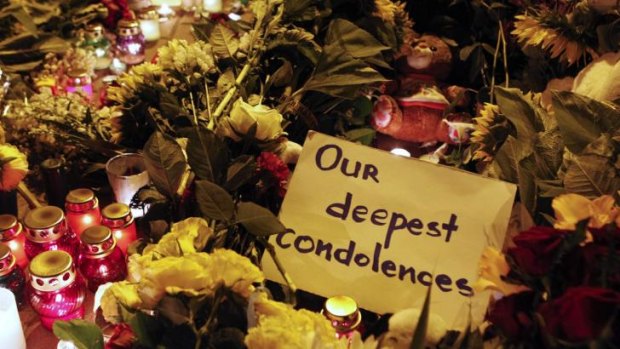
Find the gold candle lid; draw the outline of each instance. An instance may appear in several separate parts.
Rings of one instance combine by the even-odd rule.
[[[133,19],[121,19],[117,24],[119,28],[127,29],[138,28],[139,28],[139,23],[137,20]]]
[[[65,251],[57,250],[52,251],[46,251],[41,253],[33,258],[29,265],[29,270],[32,275],[45,278],[50,277],[57,276],[71,269],[73,262],[71,255]]]
[[[22,231],[22,227],[21,225],[15,216],[8,214],[2,214],[0,217],[0,241],[6,241],[10,240],[19,235]]]
[[[28,212],[24,220],[24,223],[27,228],[34,229],[46,229],[52,227],[61,223],[64,218],[64,213],[60,208],[53,206],[46,206],[42,207],[36,208]]]
[[[67,202],[77,204],[86,203],[95,199],[95,195],[93,191],[90,189],[85,188],[82,188],[78,189],[72,190],[67,194],[66,199]]]
[[[83,252],[97,258],[104,257],[112,253],[116,245],[111,229],[108,227],[99,225],[87,228],[80,236],[82,243],[81,247]]]
[[[152,7],[148,7],[142,10],[141,10],[137,17],[140,19],[154,19],[159,20],[160,17],[158,12],[157,12],[156,8]]]
[[[61,160],[53,158],[50,158],[45,160],[41,163],[41,167],[45,169],[58,169],[62,167],[63,163]]]
[[[347,331],[354,330],[361,322],[361,315],[357,304],[354,299],[346,296],[336,296],[328,299],[325,303],[323,312],[326,317],[332,322],[332,326],[338,331]]]
[[[101,32],[101,34],[104,30],[103,25],[100,23],[91,23],[86,26],[86,30],[89,32]]]
[[[103,216],[108,219],[123,219],[127,216],[131,214],[131,212],[128,205],[121,203],[112,203],[104,208],[102,211]]]
[[[84,79],[89,77],[88,72],[84,69],[70,69],[67,73],[67,74],[70,78],[77,79]]]

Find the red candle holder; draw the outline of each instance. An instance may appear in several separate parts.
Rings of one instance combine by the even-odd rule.
[[[25,241],[26,243],[25,233],[23,233],[23,228],[15,216],[11,215],[0,215],[0,244],[5,245],[9,248],[16,259],[16,262],[19,267],[23,269],[27,267],[28,261],[25,250]]]
[[[117,245],[111,230],[108,227],[99,225],[86,229],[80,237],[81,241],[80,257],[78,262],[79,270],[86,280],[90,291],[95,293],[100,285],[110,282],[114,282],[124,280],[127,274],[127,270],[123,253]]]
[[[93,95],[93,91],[92,80],[87,71],[83,69],[72,69],[67,72],[68,80],[66,84],[65,89],[67,93],[82,93],[89,101]]]
[[[29,265],[30,279],[27,289],[28,299],[33,309],[39,314],[43,326],[50,330],[55,320],[70,320],[84,317],[84,301],[86,294],[86,288],[84,282],[77,272],[70,254],[64,251],[46,251],[36,256]]]
[[[69,227],[75,234],[79,235],[88,228],[94,226],[99,225],[101,221],[101,215],[98,200],[93,191],[89,189],[83,188],[70,191],[66,197],[65,204],[66,220]]]
[[[26,235],[25,250],[27,257],[31,260],[40,253],[47,251],[60,250],[65,251],[70,254],[73,258],[77,259],[78,253],[79,242],[76,236],[67,226],[64,217],[64,213],[60,208],[53,206],[44,206],[29,211],[23,221]]]
[[[127,205],[120,203],[114,203],[105,207],[102,212],[102,225],[106,226],[111,229],[119,247],[125,255],[129,244],[137,239],[137,234],[136,225],[130,209]]]
[[[0,245],[0,288],[5,288],[10,290],[14,294],[17,304],[21,306],[25,285],[25,278],[24,273],[21,268],[19,268],[15,257],[11,252],[11,250],[5,245]]]

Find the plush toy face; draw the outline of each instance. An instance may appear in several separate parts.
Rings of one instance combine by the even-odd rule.
[[[452,59],[452,55],[448,46],[441,38],[430,35],[424,35],[417,39],[413,47],[409,49],[407,54],[403,61],[399,62],[398,69],[403,73],[407,73],[428,74],[439,80],[445,79],[449,74],[451,67]]]

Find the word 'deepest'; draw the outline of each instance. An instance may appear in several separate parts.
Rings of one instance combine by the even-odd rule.
[[[417,236],[424,234],[431,237],[440,237],[445,234],[445,241],[449,243],[453,232],[457,231],[458,227],[456,224],[457,215],[451,214],[448,222],[442,223],[435,221],[424,222],[419,218],[408,218],[403,214],[395,211],[391,212],[385,209],[379,208],[371,212],[367,206],[361,205],[352,205],[353,193],[347,193],[345,198],[344,203],[334,203],[329,205],[326,209],[326,213],[331,216],[339,219],[346,220],[350,214],[352,220],[357,223],[361,223],[367,220],[377,226],[387,226],[384,244],[386,249],[390,247],[391,238],[394,232],[405,229],[412,235]]]
[[[461,296],[469,297],[473,294],[473,290],[468,284],[468,279],[462,278],[455,280],[447,274],[436,274],[423,270],[417,270],[413,267],[395,263],[393,260],[380,258],[384,247],[376,242],[372,256],[356,250],[357,244],[354,240],[349,240],[349,244],[345,247],[335,248],[333,243],[314,238],[308,235],[298,235],[291,228],[286,231],[277,235],[276,242],[279,247],[283,249],[294,248],[298,253],[305,254],[312,253],[329,261],[333,260],[348,267],[352,265],[356,265],[361,268],[370,267],[373,272],[380,273],[389,278],[396,278],[404,282],[418,283],[427,287],[434,283],[438,289],[445,293],[450,292],[458,292]]]

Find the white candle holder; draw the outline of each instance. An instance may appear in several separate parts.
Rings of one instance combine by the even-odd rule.
[[[134,195],[139,189],[149,184],[150,180],[142,154],[132,153],[126,153],[115,156],[106,163],[106,171],[110,185],[115,195],[116,202],[125,204],[129,206]],[[144,215],[142,210],[137,210],[133,209],[132,214],[136,217]]]
[[[2,324],[2,330],[0,330],[0,343],[3,348],[20,349],[26,349],[26,343],[19,316],[16,303],[15,298],[12,292],[4,288],[0,288],[0,324]]]

